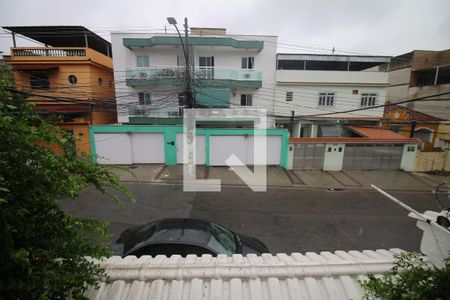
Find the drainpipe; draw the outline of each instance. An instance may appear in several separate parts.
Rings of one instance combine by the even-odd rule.
[[[439,72],[439,66],[438,67],[437,65],[436,70],[435,76],[434,85],[437,85],[438,78]]]

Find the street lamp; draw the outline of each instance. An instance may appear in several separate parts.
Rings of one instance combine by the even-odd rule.
[[[167,17],[167,19],[168,23],[174,26],[177,32],[181,42],[185,59],[186,66],[185,67],[186,75],[185,73],[186,83],[186,94],[188,106],[190,108],[194,107],[192,99],[191,77],[190,70],[189,58],[189,54],[188,27],[188,21],[186,17],[185,20],[184,26],[185,30],[185,42],[187,43],[184,43],[183,39],[177,26],[177,22],[175,18],[171,17]]]

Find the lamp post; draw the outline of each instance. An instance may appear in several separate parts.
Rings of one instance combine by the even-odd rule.
[[[175,18],[171,17],[167,18],[168,23],[174,26],[177,32],[181,42],[185,59],[186,64],[185,69],[186,91],[187,103],[188,108],[192,108],[195,107],[195,106],[192,95],[192,90],[191,77],[189,57],[189,51],[188,28],[188,22],[187,18],[184,19],[185,37],[185,42],[184,42],[179,30],[177,26],[177,22]]]

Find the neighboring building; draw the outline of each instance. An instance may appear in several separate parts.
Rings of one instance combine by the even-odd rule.
[[[279,126],[289,126],[290,121],[288,117],[293,110],[295,121],[293,131],[293,137],[336,137],[345,135],[345,129],[340,125],[368,125],[373,126],[378,124],[383,115],[383,107],[370,108],[385,103],[386,88],[388,83],[388,73],[377,71],[375,67],[389,62],[390,58],[383,56],[360,56],[309,54],[278,54],[277,57],[275,109],[276,116],[286,116],[278,119]],[[356,110],[358,111],[337,114],[335,113],[349,110]]]
[[[277,40],[276,36],[234,35],[226,34],[226,30],[218,28],[190,28],[189,41],[189,56],[195,101],[195,107],[220,108],[249,107],[247,106],[266,108],[269,113],[273,113],[273,98],[274,92]],[[141,124],[180,124],[182,111],[186,104],[185,58],[180,38],[177,34],[113,32],[111,35],[114,54],[114,68],[116,76],[116,92],[118,96],[118,119],[120,123]],[[269,127],[273,127],[275,121],[268,119]],[[243,124],[232,124],[239,127]]]
[[[108,124],[117,122],[115,103],[114,78],[112,64],[111,44],[96,34],[81,26],[6,26],[2,28],[11,32],[13,39],[13,46],[9,57],[5,57],[5,63],[11,66],[16,89],[27,95],[28,100],[34,102],[36,111],[48,117],[53,123],[73,132],[78,138],[75,142],[78,153],[90,154],[88,126],[92,124]],[[20,35],[46,45],[42,47],[17,47],[15,36]]]
[[[421,149],[429,152],[435,148],[437,135],[442,119],[437,118],[414,110],[409,108],[397,105],[389,105],[385,107],[383,127],[406,137],[416,137],[422,140]]]
[[[415,162],[418,145],[421,141],[419,138],[411,138],[400,135],[389,130],[379,128],[369,127],[346,126],[343,130],[345,130],[345,135],[341,137],[311,137],[291,138],[287,158],[287,168],[297,170],[319,170],[330,171],[353,170],[396,170],[413,171]]]
[[[442,51],[429,51],[417,50],[392,58],[391,62],[379,68],[389,72],[389,86],[387,94],[387,101],[394,103],[405,100],[443,93],[450,92],[450,49]],[[441,119],[450,120],[450,108],[449,101],[432,101],[431,100],[410,102],[403,105],[418,111]],[[449,94],[439,97],[442,98],[450,98]]]

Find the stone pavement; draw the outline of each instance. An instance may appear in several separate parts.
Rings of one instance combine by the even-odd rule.
[[[340,171],[302,170],[287,170],[277,167],[267,167],[267,183],[268,187],[296,188],[315,188],[336,190],[351,189],[370,189],[370,185],[373,184],[385,190],[400,191],[429,191],[433,189],[440,183],[444,181],[450,182],[450,174],[418,173],[414,173],[399,171],[389,171],[379,170],[375,171],[353,170]],[[181,184],[183,179],[183,165],[167,166],[160,164],[140,164],[142,165],[122,166],[117,167],[111,166],[112,170],[119,175],[124,182],[167,183]],[[202,179],[220,179],[222,185],[237,186],[246,185],[234,171],[233,168],[225,167],[215,167],[197,166],[196,171],[197,178]]]

